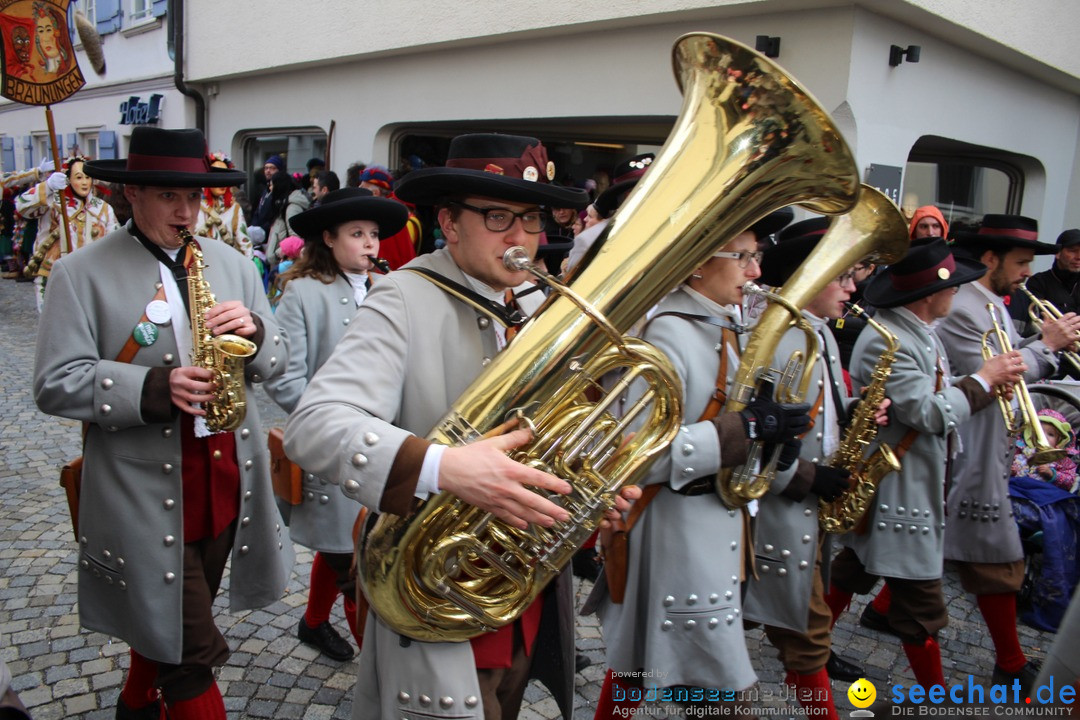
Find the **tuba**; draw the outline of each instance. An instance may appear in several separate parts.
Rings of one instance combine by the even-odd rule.
[[[244,368],[245,359],[255,353],[258,347],[250,340],[234,334],[225,334],[215,337],[206,326],[205,312],[217,303],[204,274],[203,252],[193,244],[192,249],[193,257],[188,278],[188,288],[192,337],[192,365],[212,371],[214,375],[213,381],[216,387],[213,399],[204,405],[206,426],[211,432],[232,431],[241,426],[246,414],[246,394]],[[192,235],[186,229],[179,232],[185,243],[192,242]]]
[[[910,243],[907,224],[896,205],[884,193],[863,184],[856,207],[848,214],[835,217],[811,253],[776,295],[759,320],[748,342],[722,412],[742,411],[756,394],[760,382],[778,382],[778,402],[803,402],[811,379],[812,363],[808,360],[816,356],[817,339],[808,334],[805,360],[798,368],[786,367],[779,380],[769,380],[777,373],[772,367],[775,349],[786,330],[794,324],[799,327],[802,318],[799,309],[806,306],[824,287],[846,269],[863,259],[885,264],[895,262],[904,256]],[[728,507],[737,508],[766,494],[774,477],[779,449],[768,459],[762,457],[763,443],[755,441],[751,447],[747,463],[734,469],[723,468],[718,475],[717,492]],[[795,379],[802,377],[796,390],[790,389]]]
[[[554,498],[572,515],[566,523],[520,530],[445,492],[429,498],[407,516],[383,514],[362,533],[358,549],[358,575],[366,597],[381,619],[398,633],[423,641],[460,641],[513,622],[552,581],[599,524],[621,488],[638,482],[654,457],[666,449],[677,432],[681,416],[681,384],[667,358],[646,343],[622,336],[644,313],[740,232],[775,209],[797,202],[824,213],[845,212],[857,198],[858,182],[853,156],[819,104],[764,56],[721,36],[697,33],[680,38],[673,49],[674,71],[684,95],[683,109],[664,148],[565,285],[552,281],[553,295],[466,391],[427,437],[434,442],[455,446],[474,441],[514,416],[534,430],[534,440],[509,454],[511,458],[563,478],[572,485],[571,494]],[[648,388],[641,402],[619,420],[613,410],[627,383],[641,377]],[[600,376],[622,372],[621,380],[612,391],[600,391]],[[626,430],[635,415],[642,429],[634,434]],[[506,258],[516,268],[520,253]]]

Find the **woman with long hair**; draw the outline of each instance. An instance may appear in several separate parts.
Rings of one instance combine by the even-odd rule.
[[[292,226],[305,242],[299,259],[279,278],[282,293],[275,317],[290,349],[286,372],[263,385],[274,401],[287,412],[292,412],[312,376],[330,355],[347,328],[370,285],[370,271],[379,249],[379,239],[399,233],[408,219],[408,210],[402,203],[373,196],[368,190],[346,188],[326,194],[321,205],[294,216]],[[354,650],[333,628],[328,617],[339,593],[343,594],[345,615],[359,646],[361,639],[356,632],[355,581],[348,578],[353,552],[352,528],[360,508],[323,479],[304,472],[301,504],[286,507],[292,540],[316,551],[311,574],[311,587],[305,616],[299,621],[298,639],[336,660],[349,660]]]

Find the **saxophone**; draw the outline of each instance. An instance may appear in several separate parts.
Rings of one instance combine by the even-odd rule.
[[[214,337],[206,326],[205,313],[217,302],[204,275],[205,267],[201,250],[193,241],[191,233],[184,228],[179,234],[184,243],[191,243],[193,258],[188,277],[189,304],[192,333],[192,365],[212,371],[216,397],[204,405],[206,426],[211,432],[232,431],[239,427],[246,415],[246,396],[244,372],[244,360],[256,352],[257,346],[247,339],[234,334],[225,334]]]
[[[874,416],[885,395],[885,389],[899,345],[898,337],[883,325],[868,315],[857,304],[851,306],[851,311],[865,320],[867,324],[882,336],[886,345],[873,370],[870,383],[852,418],[842,442],[829,463],[832,467],[851,471],[852,487],[834,501],[820,501],[819,519],[821,529],[828,533],[845,533],[855,528],[873,500],[880,481],[891,472],[899,472],[901,465],[892,448],[881,443],[873,454],[864,460],[865,451],[874,440],[879,430]]]

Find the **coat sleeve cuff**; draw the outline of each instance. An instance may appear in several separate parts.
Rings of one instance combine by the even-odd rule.
[[[430,442],[417,436],[408,436],[399,448],[391,467],[379,505],[379,512],[406,515],[410,512],[425,455]]]
[[[253,323],[256,329],[255,334],[247,338],[258,347],[262,348],[266,333],[265,326],[261,317],[252,312]],[[245,365],[249,363],[253,360],[257,353],[254,353],[245,359]]]
[[[977,380],[969,376],[967,376],[958,381],[954,386],[962,392],[970,407],[973,414],[992,404],[994,400],[994,396],[992,392],[987,392]]]
[[[746,435],[742,420],[738,413],[730,412],[719,416],[713,421],[716,427],[720,445],[720,464],[722,468],[739,466],[745,464],[748,456],[749,442]]]
[[[141,392],[140,405],[142,418],[148,423],[171,422],[174,418],[176,409],[172,402],[169,381],[171,368],[161,367],[153,367],[148,370]]]

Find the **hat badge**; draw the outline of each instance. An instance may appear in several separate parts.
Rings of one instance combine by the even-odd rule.
[[[546,167],[546,175],[549,182],[554,180],[556,171],[555,165],[553,161],[548,161]]]
[[[937,272],[938,277],[942,280],[948,280],[951,276],[950,271],[944,267],[940,267]]]
[[[539,177],[539,173],[536,167],[530,165],[525,168],[522,173],[522,178],[527,181],[532,182],[537,181]]]

